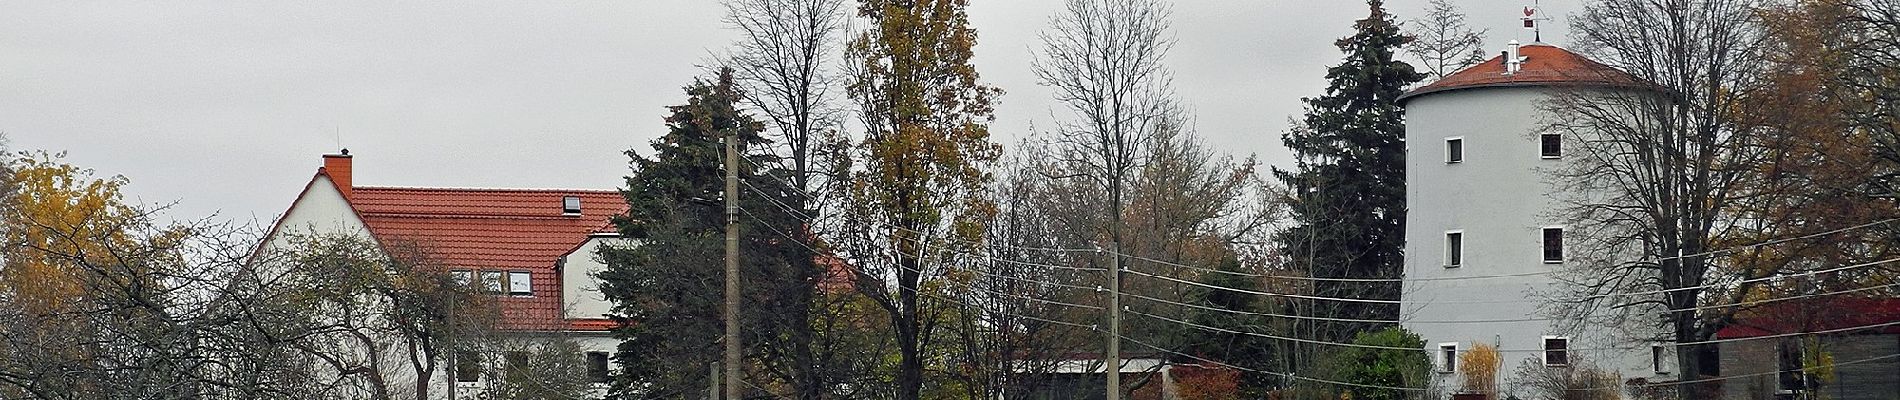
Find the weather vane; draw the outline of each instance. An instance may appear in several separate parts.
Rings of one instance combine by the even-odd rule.
[[[1533,4],[1524,6],[1523,11],[1522,23],[1524,28],[1528,30],[1532,30],[1534,36],[1533,43],[1541,43],[1541,29],[1537,21],[1547,20],[1551,19],[1541,14],[1539,2],[1534,0]]]

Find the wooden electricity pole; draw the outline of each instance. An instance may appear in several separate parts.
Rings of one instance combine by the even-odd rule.
[[[737,156],[738,140],[737,128],[732,128],[725,134],[725,204],[726,226],[725,235],[724,334],[725,400],[740,400],[740,361],[739,312],[740,292],[738,267],[739,219]]]
[[[1107,348],[1104,363],[1106,382],[1106,400],[1120,400],[1121,389],[1119,371],[1121,360],[1120,344],[1121,334],[1121,307],[1120,302],[1121,280],[1119,245],[1118,241],[1109,243],[1109,254],[1111,258],[1109,265],[1109,288],[1108,311],[1109,327],[1107,337]]]

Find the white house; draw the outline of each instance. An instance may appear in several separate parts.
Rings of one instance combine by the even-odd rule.
[[[1456,356],[1480,342],[1502,349],[1500,377],[1508,376],[1526,359],[1535,359],[1553,368],[1566,368],[1572,359],[1584,358],[1627,379],[1667,380],[1674,359],[1644,343],[1631,343],[1608,331],[1560,332],[1538,312],[1541,299],[1531,294],[1555,283],[1546,273],[1563,267],[1571,252],[1552,192],[1551,171],[1565,159],[1565,146],[1575,139],[1538,130],[1547,117],[1540,104],[1556,89],[1636,90],[1639,79],[1556,46],[1533,44],[1507,51],[1518,53],[1514,63],[1504,54],[1411,91],[1399,98],[1405,110],[1407,154],[1407,209],[1402,326],[1425,337],[1443,387],[1454,390],[1462,378],[1455,373]]]
[[[425,246],[433,257],[461,278],[493,287],[502,313],[499,328],[511,336],[529,340],[558,337],[574,340],[581,346],[588,369],[574,372],[604,382],[608,358],[619,342],[609,335],[616,322],[604,317],[611,307],[597,290],[591,274],[605,267],[593,256],[596,246],[618,240],[609,217],[627,212],[627,205],[616,190],[373,187],[354,185],[352,158],[345,149],[341,154],[323,155],[323,163],[294,202],[274,225],[265,246],[278,246],[294,234],[341,233],[363,235],[380,243],[403,242]],[[469,399],[486,385],[478,368],[492,368],[507,358],[488,353],[472,364],[466,357],[428,380],[437,387],[431,396]]]

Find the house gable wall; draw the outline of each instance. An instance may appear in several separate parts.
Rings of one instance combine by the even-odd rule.
[[[265,251],[282,250],[293,239],[300,236],[328,234],[340,234],[357,235],[364,238],[370,238],[368,228],[358,216],[342,193],[327,175],[317,174],[284,215],[280,216],[265,244]]]
[[[597,251],[602,245],[621,246],[630,245],[632,241],[610,236],[594,236],[562,258],[560,274],[562,279],[563,304],[566,318],[583,319],[601,318],[612,313],[612,305],[599,290],[599,283],[595,275],[607,268]]]

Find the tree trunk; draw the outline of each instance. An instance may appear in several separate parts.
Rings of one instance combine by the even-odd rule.
[[[899,268],[899,302],[893,322],[900,351],[900,363],[896,381],[897,387],[897,400],[918,400],[921,392],[923,365],[920,345],[921,337],[919,298],[920,283],[922,276],[920,263],[916,255],[916,249],[923,247],[915,241],[924,239],[917,237],[912,240],[900,239],[898,260]],[[911,234],[899,232],[899,236],[907,236]]]

